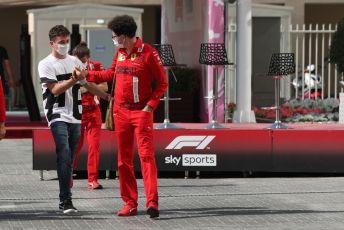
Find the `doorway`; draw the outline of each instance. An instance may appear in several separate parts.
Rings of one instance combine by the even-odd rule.
[[[269,107],[275,104],[274,97],[274,81],[271,76],[267,76],[270,60],[272,53],[280,53],[280,31],[281,19],[278,17],[253,17],[252,32],[252,105],[259,107]]]

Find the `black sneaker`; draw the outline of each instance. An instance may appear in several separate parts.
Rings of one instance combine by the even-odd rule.
[[[63,210],[64,208],[64,203],[65,202],[61,201],[59,203],[59,210]]]
[[[157,207],[158,206],[150,206],[149,208],[148,206],[147,213],[150,217],[150,218],[155,219],[153,218],[158,218],[159,216],[159,211]]]
[[[79,211],[73,206],[73,204],[71,200],[67,200],[64,202],[63,213],[66,214],[71,213],[75,213]]]

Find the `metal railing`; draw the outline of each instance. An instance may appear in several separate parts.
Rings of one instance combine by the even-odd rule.
[[[287,32],[289,32],[291,39],[291,49],[295,54],[295,59],[296,69],[294,79],[301,79],[301,87],[295,87],[295,98],[299,98],[303,99],[312,97],[316,99],[319,97],[322,99],[331,97],[338,98],[338,75],[336,65],[329,62],[329,54],[331,43],[333,33],[337,30],[337,26],[327,25],[308,25],[297,26],[290,25]],[[305,76],[305,69],[313,64],[314,66],[313,76],[318,77],[320,81],[313,83],[312,87],[309,87],[309,76]]]

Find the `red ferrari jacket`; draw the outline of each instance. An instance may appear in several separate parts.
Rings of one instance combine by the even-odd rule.
[[[87,92],[88,93],[83,94],[82,97],[82,105],[83,107],[96,106],[99,104],[99,97],[96,96],[92,94]],[[87,64],[87,70],[99,71],[104,70],[103,66],[101,62],[93,61],[94,60],[89,60]],[[97,102],[98,100],[98,104]]]
[[[130,54],[127,54],[124,48],[119,48],[117,51],[110,68],[103,71],[89,71],[88,73],[87,80],[98,83],[106,81],[112,81],[113,77],[116,77],[115,92],[115,104],[119,105],[127,103],[137,103],[146,105],[150,105],[155,110],[161,97],[164,93],[168,85],[163,66],[158,53],[155,49],[148,44],[142,42],[141,38],[138,38]],[[156,89],[152,90],[152,81],[156,81]]]
[[[1,75],[0,77],[0,122],[4,122],[6,118],[6,113],[5,102],[5,98],[4,94],[1,80]]]

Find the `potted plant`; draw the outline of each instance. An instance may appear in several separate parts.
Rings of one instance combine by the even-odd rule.
[[[285,102],[281,107],[280,113],[282,121],[294,123],[295,122],[337,122],[339,118],[338,110],[339,108],[339,101],[334,98],[328,98],[324,99],[304,99],[306,100],[293,99]],[[253,107],[253,111],[255,112],[257,123],[273,123],[275,120],[275,108],[271,107],[272,108],[263,108]],[[236,106],[235,103],[231,103],[227,106],[229,111],[234,111]]]
[[[286,102],[282,105],[280,110],[281,116],[282,121],[294,123],[295,122],[334,122],[338,121],[338,113],[339,101],[334,98],[328,98],[323,100],[321,99],[304,99],[306,100],[293,99]],[[254,108],[255,113],[257,117],[264,119],[268,119],[275,120],[275,109],[266,109]]]

